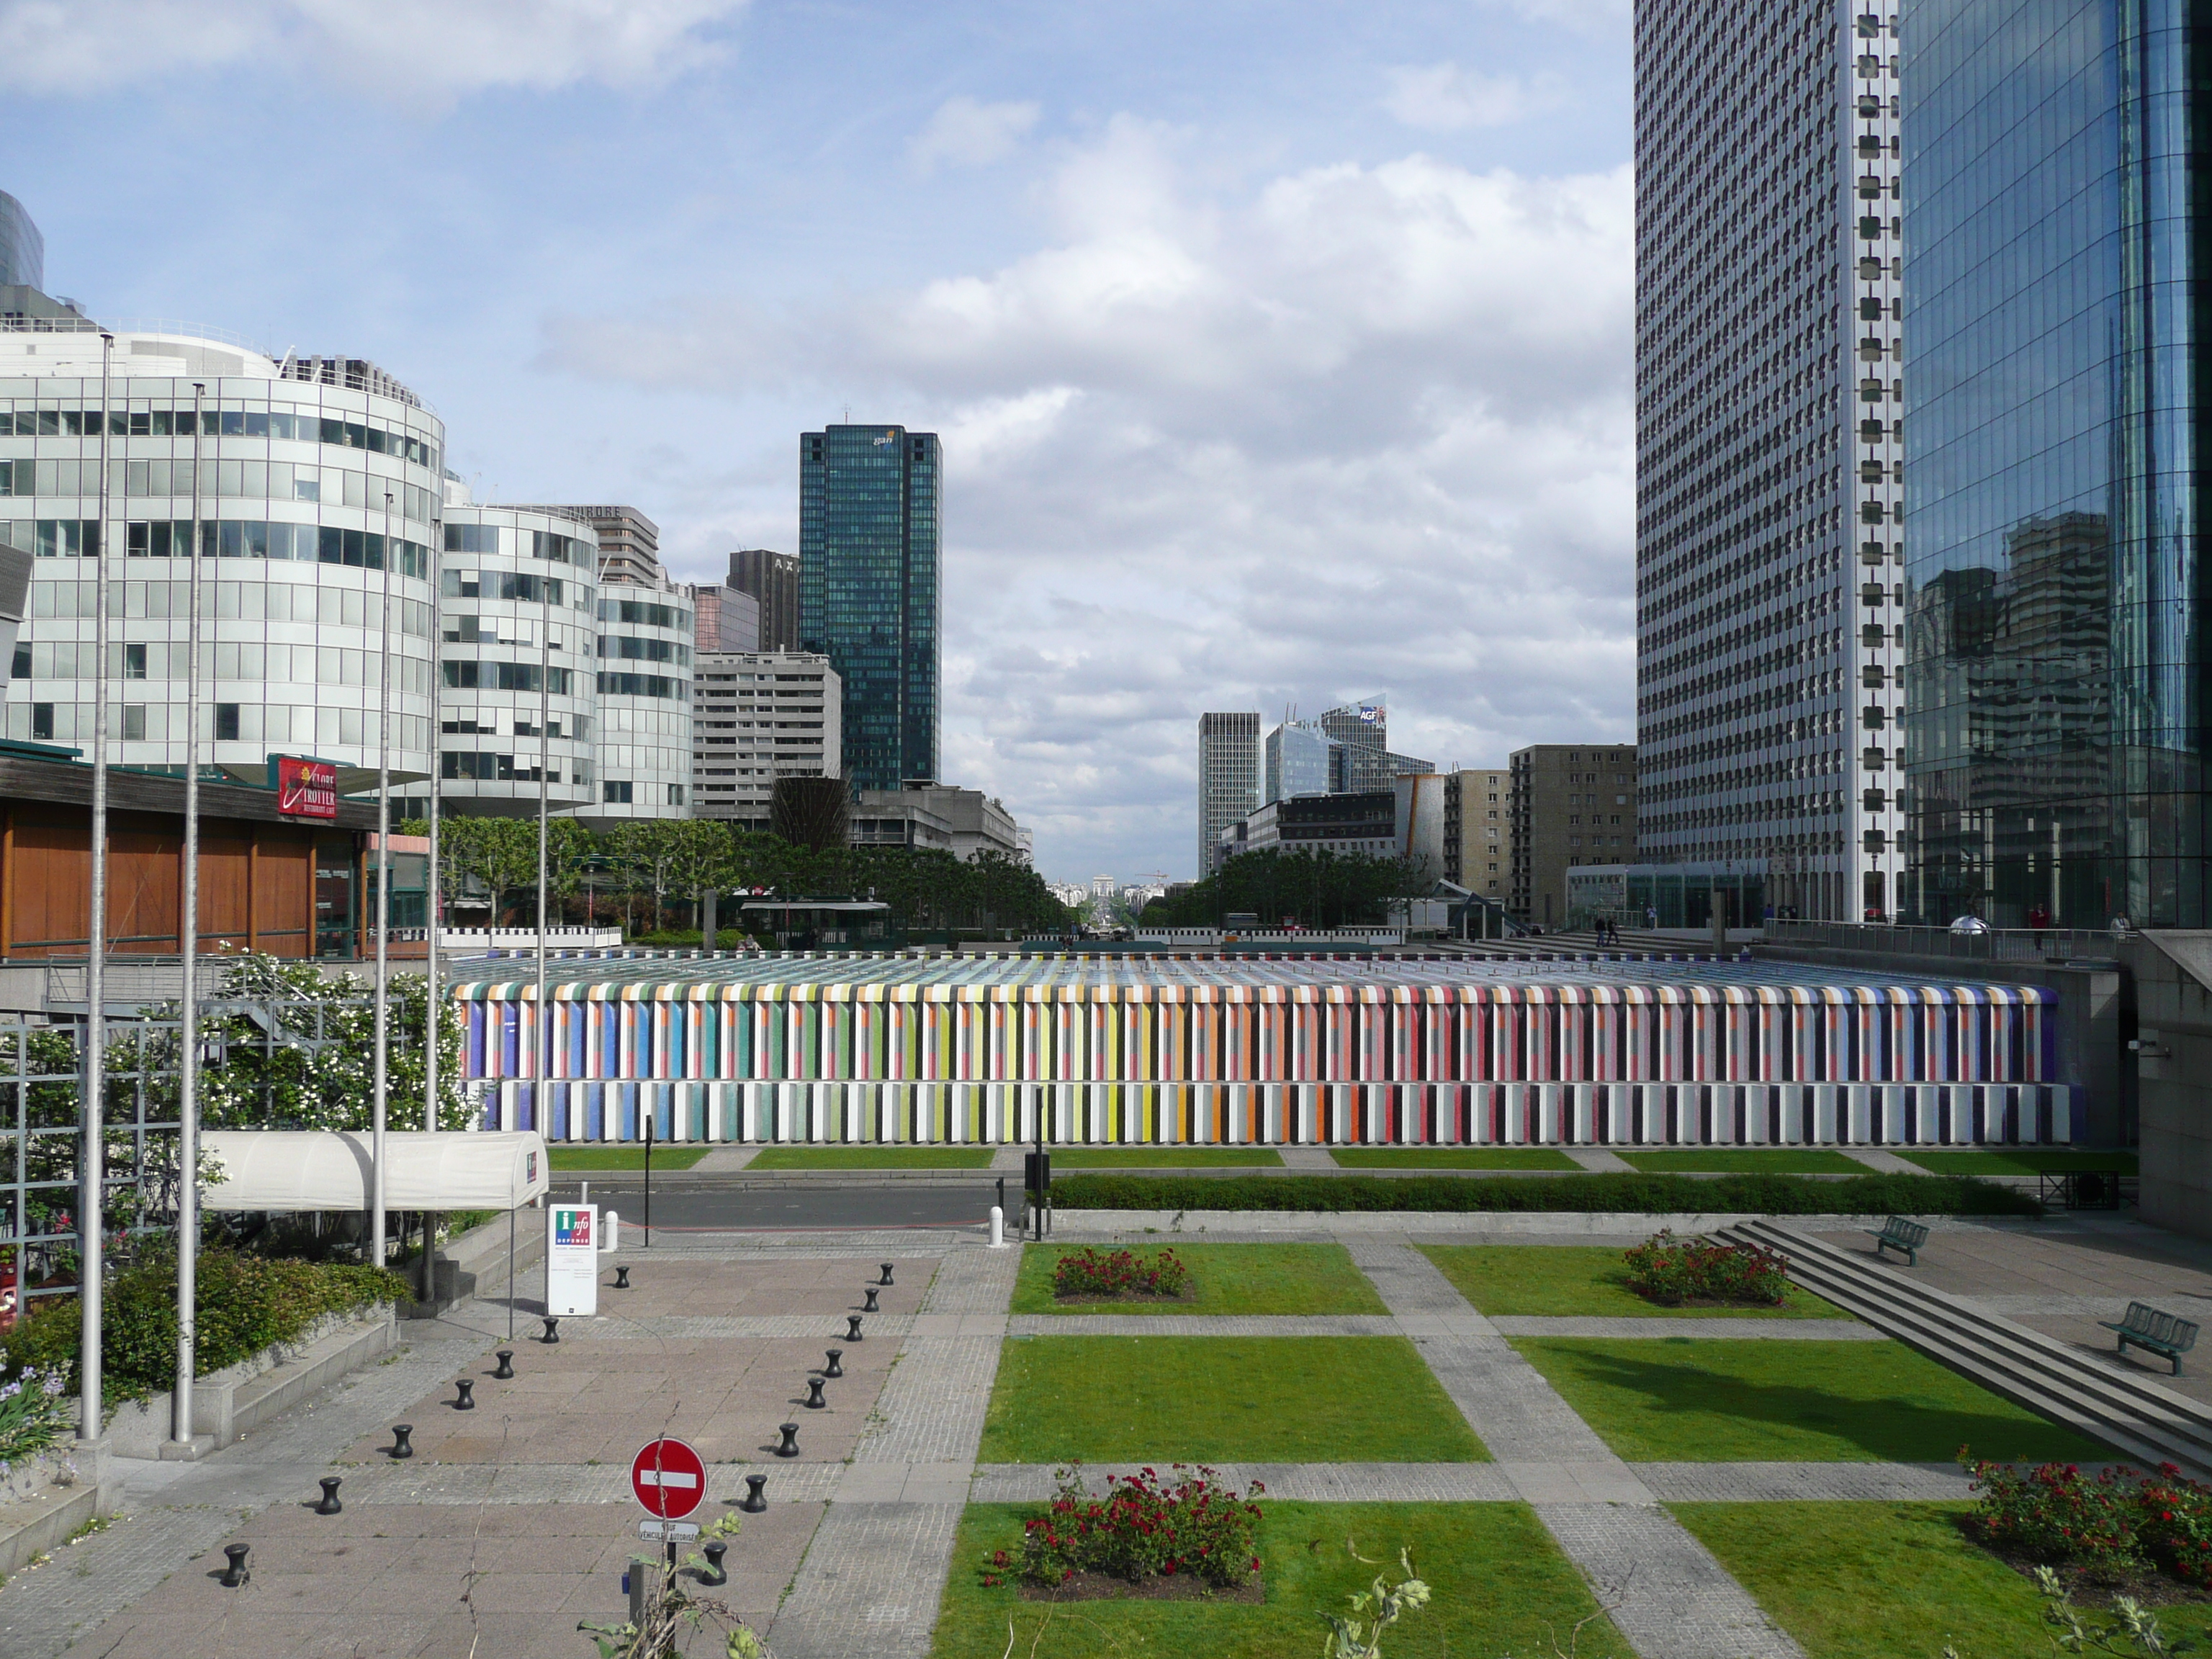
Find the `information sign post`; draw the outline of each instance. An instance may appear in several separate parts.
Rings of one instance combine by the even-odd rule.
[[[546,1260],[545,1313],[551,1316],[595,1316],[599,1267],[598,1213],[597,1206],[549,1205]]]

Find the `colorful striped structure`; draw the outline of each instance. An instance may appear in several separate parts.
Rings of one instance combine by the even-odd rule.
[[[467,1013],[467,1075],[483,1093],[486,1127],[539,1129],[552,1141],[641,1139],[650,1111],[656,1139],[1002,1144],[1044,1137],[1058,1144],[1961,1144],[2069,1140],[2074,1103],[2055,1076],[2054,992],[1943,980],[1905,981],[1765,962],[1545,962],[1382,957],[1369,959],[785,957],[562,960],[549,966],[548,1032],[530,979],[486,978],[453,987]],[[534,974],[526,960],[487,958],[460,964],[461,972]]]

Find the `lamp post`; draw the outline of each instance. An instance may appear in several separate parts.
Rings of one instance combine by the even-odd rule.
[[[431,594],[428,635],[432,668],[429,681],[428,792],[428,870],[426,901],[425,1063],[425,1132],[438,1130],[439,1074],[441,1024],[439,998],[439,930],[441,924],[441,823],[440,691],[442,678],[439,647],[442,636],[442,583],[438,558],[442,541],[441,523],[434,519],[428,568]],[[424,1215],[422,1300],[429,1304],[436,1300],[435,1217]]]
[[[180,911],[180,1025],[179,1051],[179,1106],[177,1218],[177,1382],[172,1391],[172,1442],[188,1448],[193,1437],[193,1380],[196,1376],[197,1155],[198,1139],[198,991],[197,976],[199,832],[200,596],[204,550],[201,545],[201,457],[205,383],[194,383],[193,484],[189,553],[184,860]]]
[[[107,873],[107,660],[109,643],[106,547],[111,485],[109,410],[113,335],[102,330],[99,515],[94,541],[95,617],[88,935],[86,979],[88,1006],[82,1109],[83,1130],[78,1224],[80,1250],[80,1438],[99,1442],[104,1432],[102,1375],[103,1296],[102,1237],[106,1020],[104,1008]]]
[[[388,942],[390,893],[390,728],[392,715],[392,582],[394,547],[391,532],[393,492],[385,491],[379,690],[377,876],[376,884],[371,1171],[370,1265],[381,1268],[386,1259],[386,1135],[387,1115],[389,1030],[389,981]]]

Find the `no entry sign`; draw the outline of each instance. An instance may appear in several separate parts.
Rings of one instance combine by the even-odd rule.
[[[664,1520],[679,1519],[690,1514],[703,1501],[706,1484],[704,1462],[698,1453],[684,1441],[665,1437],[646,1444],[635,1454],[630,1469],[631,1486],[637,1500],[648,1514]]]

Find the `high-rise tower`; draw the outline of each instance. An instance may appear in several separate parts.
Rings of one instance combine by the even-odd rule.
[[[1200,879],[1213,872],[1221,832],[1260,806],[1260,715],[1256,713],[1217,712],[1200,714],[1198,729],[1200,834],[1197,872]]]
[[[1654,862],[1765,869],[1766,902],[1809,917],[1888,916],[1897,906],[1903,620],[1901,288],[1897,0],[1748,0],[1720,33],[1696,0],[1638,0],[1636,10],[1638,550],[1640,854]]]
[[[938,436],[896,427],[832,426],[802,435],[800,456],[801,635],[805,650],[826,655],[843,684],[843,773],[853,789],[898,789],[906,781],[938,779],[939,748],[941,453]]]

